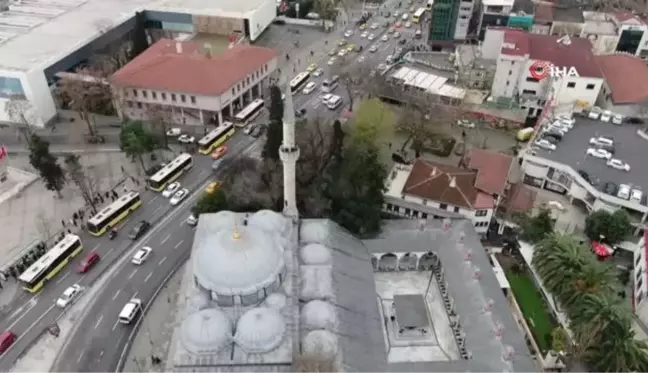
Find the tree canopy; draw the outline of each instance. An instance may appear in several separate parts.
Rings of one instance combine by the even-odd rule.
[[[269,114],[270,122],[268,125],[266,137],[266,141],[264,145],[263,154],[264,159],[268,159],[276,161],[279,160],[279,149],[283,140],[283,125],[284,107],[281,90],[278,86],[274,85],[270,89],[270,103]]]
[[[365,146],[374,146],[381,137],[392,132],[395,120],[395,116],[391,109],[378,99],[370,99],[359,102],[354,116],[350,121],[349,130],[352,140],[356,145]]]
[[[551,215],[551,210],[543,206],[534,216],[528,215],[519,215],[517,218],[520,228],[520,239],[531,243],[535,243],[545,238],[545,236],[553,231],[554,224],[554,220]]]
[[[606,210],[598,210],[589,215],[585,221],[585,235],[592,241],[603,241],[610,244],[614,244],[622,241],[630,231],[631,227],[629,214],[624,210],[620,209],[612,213],[611,213]]]
[[[31,134],[30,143],[29,147],[30,151],[29,160],[31,165],[38,171],[41,178],[44,182],[47,189],[51,191],[55,191],[57,195],[61,196],[60,192],[63,188],[65,184],[65,172],[58,163],[57,158],[50,153],[49,144],[50,143],[35,134]]]
[[[220,187],[211,193],[203,193],[201,197],[197,200],[196,205],[192,208],[192,212],[197,216],[204,213],[215,213],[228,208],[227,197],[224,191]]]
[[[120,136],[120,149],[129,156],[133,160],[138,159],[143,170],[146,169],[143,159],[143,155],[151,152],[158,147],[158,142],[156,137],[150,132],[146,130],[141,121],[133,121],[122,124]]]

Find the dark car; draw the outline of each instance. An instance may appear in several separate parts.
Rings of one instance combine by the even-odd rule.
[[[563,135],[560,132],[551,130],[544,133],[544,137],[552,138],[556,140],[556,141],[560,141],[563,139]]]
[[[399,45],[403,45],[406,44],[407,40],[405,39],[400,39],[398,42]]]
[[[603,191],[607,194],[616,196],[618,189],[618,187],[616,183],[612,182],[606,182],[603,187]]]
[[[259,125],[260,126],[256,126],[250,133],[251,136],[255,138],[256,138],[260,137],[263,132],[264,128],[263,126]]]
[[[272,22],[277,25],[284,25],[286,24],[285,20],[281,19],[276,19]]]
[[[644,120],[642,118],[636,117],[626,117],[623,122],[629,124],[639,125],[643,125],[644,124]]]
[[[150,224],[148,221],[142,220],[136,224],[130,232],[128,237],[132,240],[136,240],[140,237],[150,228]]]
[[[586,182],[591,183],[590,178],[588,173],[582,170],[578,170],[578,173]]]

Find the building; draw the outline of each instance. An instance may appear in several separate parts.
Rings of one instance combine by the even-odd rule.
[[[147,44],[147,40],[156,40],[155,34],[167,34],[173,37],[180,34],[210,33],[227,37],[233,35],[255,41],[276,16],[275,2],[271,0],[254,0],[242,2],[227,1],[216,4],[202,0],[164,0],[160,1],[142,0],[56,0],[8,1],[8,10],[2,10],[0,29],[0,109],[0,123],[16,123],[18,119],[9,117],[5,110],[6,103],[11,99],[27,100],[30,109],[26,119],[36,126],[43,126],[56,117],[57,108],[51,92],[56,90],[57,73],[73,71],[87,62],[97,53],[127,41],[137,40],[140,46]]]
[[[484,40],[486,30],[490,27],[507,27],[525,30],[527,31],[531,30],[534,20],[534,11],[535,5],[532,1],[526,0],[485,0],[480,4],[478,25],[479,35],[479,40]]]
[[[507,187],[508,177],[512,163],[512,158],[503,154],[480,150],[474,150],[469,156],[466,169],[419,159],[410,166],[396,165],[387,178],[384,210],[389,213],[414,219],[462,218],[472,221],[478,233],[485,234],[497,207],[504,195]]]
[[[115,104],[121,117],[144,120],[156,119],[171,123],[191,125],[219,125],[227,118],[231,119],[238,111],[255,99],[261,97],[268,84],[269,77],[274,73],[277,63],[276,53],[272,49],[247,45],[236,45],[220,54],[212,54],[211,50],[191,41],[184,42],[162,39],[153,45],[113,75],[111,79]]]
[[[644,325],[648,325],[648,302],[647,298],[648,294],[648,229],[645,229],[636,249],[634,252],[634,262],[633,277],[630,281],[634,284],[633,303],[634,312],[637,316],[640,322]]]
[[[625,116],[638,116],[642,117],[646,116],[648,108],[646,104],[648,101],[648,86],[636,83],[648,81],[648,67],[643,59],[625,54],[614,54],[609,55],[596,56],[596,59],[603,73],[605,79],[597,104],[600,107]]]
[[[488,28],[482,48],[492,54],[499,52],[496,71],[491,91],[493,97],[517,100],[522,108],[527,110],[530,117],[539,116],[550,98],[554,110],[565,111],[581,111],[595,105],[603,82],[603,75],[591,51],[591,43],[586,39],[527,33],[522,31],[504,28]],[[564,71],[576,71],[573,75],[551,76],[552,67]],[[535,78],[539,75],[545,75],[539,79]]]
[[[469,0],[465,1],[455,0],[438,0],[433,3],[431,12],[429,36],[428,42],[433,45],[446,45],[453,42],[456,34],[455,32],[458,20],[458,15],[460,4],[465,4],[466,10],[469,6],[472,10],[473,3]],[[467,26],[469,20],[470,19],[465,20]]]
[[[426,72],[417,68],[403,66],[390,75],[388,81],[394,87],[413,95],[423,95],[431,97],[439,101],[449,105],[455,105],[461,102],[464,98],[466,94],[465,90],[448,83],[450,79],[446,77]]]

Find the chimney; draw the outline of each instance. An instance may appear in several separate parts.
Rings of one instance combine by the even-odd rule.
[[[175,48],[176,46],[176,53],[178,54],[182,54],[183,52],[182,43],[180,41],[176,41]]]
[[[450,180],[449,187],[454,188],[458,187],[457,186],[456,183],[456,179],[453,175]]]
[[[436,177],[438,175],[438,171],[436,167],[433,167],[432,172],[431,170],[431,175],[429,176],[433,177]]]

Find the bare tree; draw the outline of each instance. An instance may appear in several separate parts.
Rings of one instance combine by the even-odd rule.
[[[112,44],[102,50],[96,52],[91,62],[91,66],[95,67],[95,68],[105,72],[110,75],[116,72],[130,62],[134,57],[134,52],[133,43],[127,40],[117,44]]]
[[[152,125],[151,131],[155,133],[155,132],[159,132],[161,137],[163,138],[163,143],[166,149],[168,146],[167,125],[171,120],[171,115],[169,111],[165,109],[165,106],[161,105],[151,105],[146,106],[146,114],[150,124]]]
[[[15,122],[19,133],[21,135],[28,145],[30,145],[32,132],[30,125],[33,120],[33,109],[29,101],[22,96],[14,95],[5,103],[5,113],[11,120]]]
[[[81,165],[78,154],[66,154],[64,161],[64,166],[68,177],[75,185],[81,194],[84,200],[91,208],[92,214],[96,214],[97,210],[94,198],[99,191],[99,184],[96,175],[91,174]]]
[[[370,66],[364,63],[357,63],[353,57],[355,56],[349,56],[343,58],[337,66],[333,69],[334,75],[338,75],[340,83],[344,86],[349,98],[349,111],[353,111],[355,99],[359,92],[365,91],[363,88],[369,84],[368,82],[371,78],[367,72],[373,69]]]

